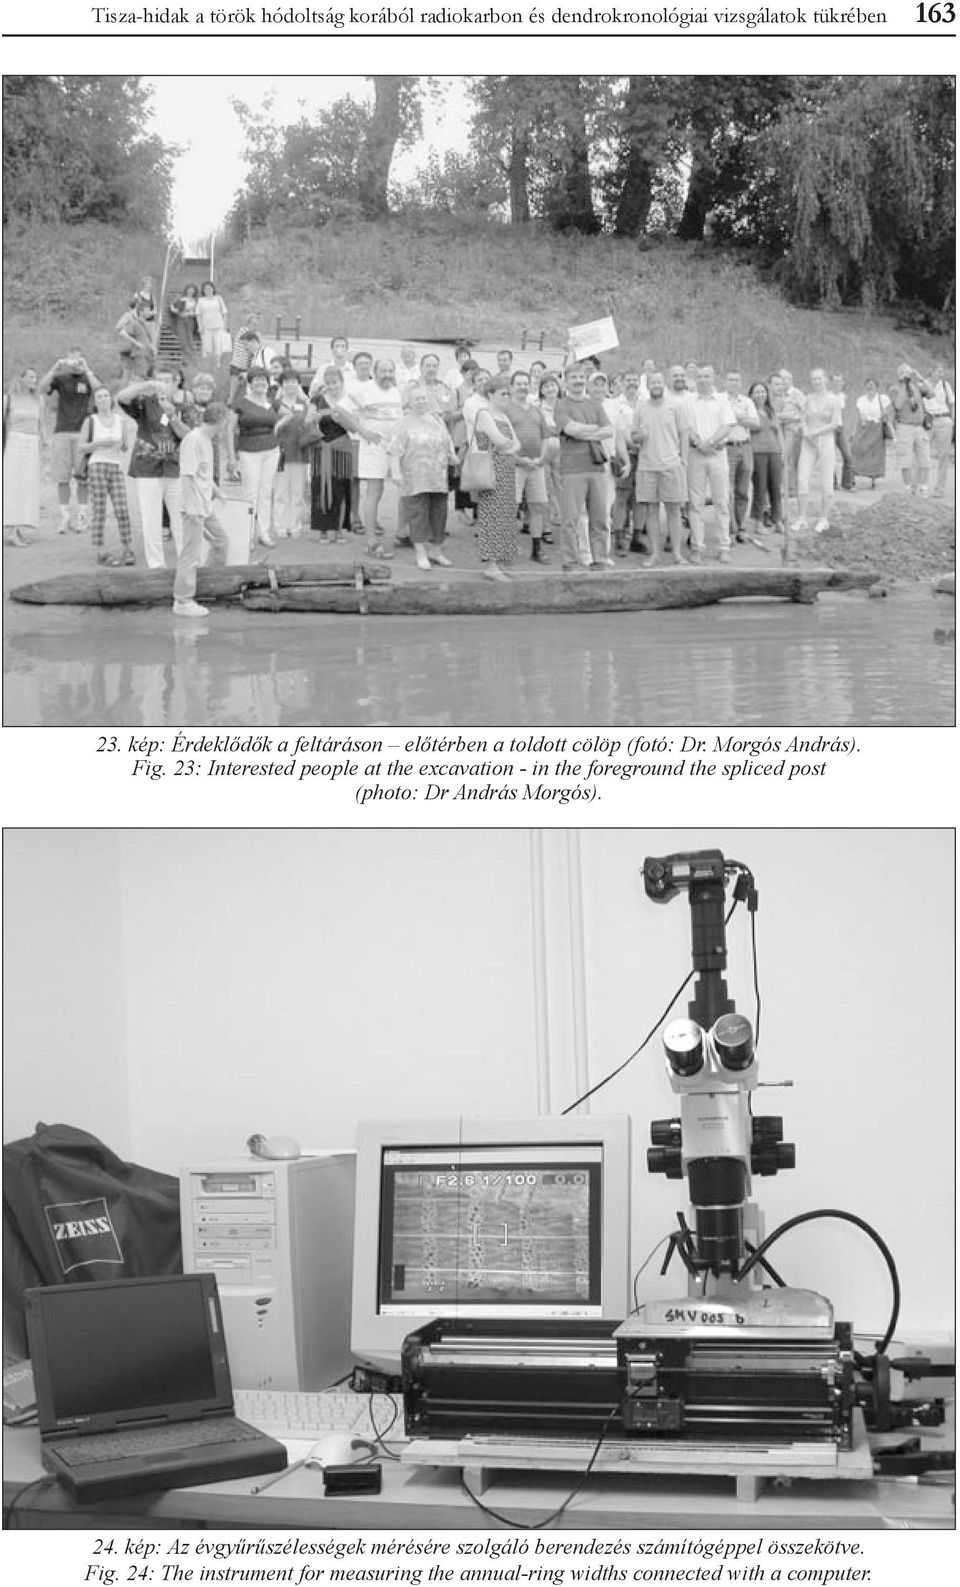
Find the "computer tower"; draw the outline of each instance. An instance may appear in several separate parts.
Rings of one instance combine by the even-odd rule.
[[[254,1156],[210,1162],[181,1169],[181,1211],[184,1270],[214,1272],[218,1281],[233,1387],[302,1390],[325,1388],[349,1371],[355,1177],[355,1153],[344,1151],[271,1162]]]

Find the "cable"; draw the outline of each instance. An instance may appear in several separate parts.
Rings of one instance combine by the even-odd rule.
[[[5,1529],[20,1529],[19,1519],[24,1507],[22,1502],[28,1493],[35,1489],[39,1492],[54,1485],[57,1480],[55,1476],[45,1475],[39,1478],[34,1479],[20,1487],[3,1508],[3,1524]],[[15,1511],[17,1518],[14,1523]]]
[[[607,1414],[587,1464],[578,1481],[557,1509],[541,1520],[530,1523],[514,1520],[481,1501],[468,1486],[462,1471],[460,1478],[461,1489],[481,1512],[500,1523],[516,1529],[529,1530],[540,1530],[552,1524],[560,1518],[574,1499],[582,1490],[591,1473],[610,1425],[614,1418],[620,1414],[620,1407],[616,1406]]]
[[[677,989],[667,1005],[638,1047],[617,1067],[562,1111],[560,1116],[565,1116],[586,1101],[618,1075],[644,1050],[682,993],[693,978],[695,971],[691,970]]]
[[[633,1308],[631,1315],[636,1314],[641,1304],[638,1296],[637,1285],[643,1272],[660,1249],[672,1239],[672,1233],[668,1233],[655,1244],[634,1275],[632,1284]]]
[[[785,1281],[773,1267],[762,1257],[757,1259],[762,1267],[779,1287],[788,1287]],[[751,1256],[757,1254],[757,1248],[752,1245],[749,1241],[744,1240],[744,1245]]]
[[[640,1044],[627,1058],[586,1092],[561,1111],[561,1116],[565,1116],[586,1101],[622,1072],[647,1046],[681,995],[696,973],[695,969],[691,969],[671,998],[669,1002]],[[728,924],[740,900],[735,897],[725,918],[725,925]]]
[[[795,1216],[782,1224],[753,1251],[740,1269],[739,1278],[741,1282],[756,1263],[761,1262],[766,1252],[774,1242],[791,1229],[808,1221],[823,1218],[832,1218],[849,1222],[860,1228],[874,1241],[884,1258],[890,1275],[893,1299],[890,1317],[885,1334],[877,1348],[882,1355],[894,1334],[899,1315],[901,1295],[898,1272],[891,1252],[879,1234],[864,1220],[858,1216],[839,1209],[826,1208],[813,1210]]]
[[[759,1048],[761,1016],[761,997],[759,985],[757,946],[756,937],[756,915],[758,907],[758,893],[752,871],[742,862],[728,859],[727,866],[738,873],[734,894],[735,900],[745,900],[750,915],[753,971],[753,982],[756,1007],[754,1037],[754,1048]]]
[[[750,914],[753,969],[753,980],[755,996],[756,1009],[754,1038],[755,1048],[759,1048],[761,1019],[761,997],[759,983],[756,932],[756,911],[751,909]]]
[[[385,1428],[378,1427],[374,1414],[374,1390],[369,1392],[368,1412],[373,1430],[375,1443],[387,1458],[396,1461],[400,1461],[400,1456],[387,1445],[386,1440],[398,1421],[400,1414],[400,1408],[393,1395],[384,1393],[384,1397],[388,1400],[393,1414],[390,1421]]]

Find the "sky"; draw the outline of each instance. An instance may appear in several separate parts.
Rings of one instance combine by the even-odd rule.
[[[230,102],[234,98],[258,108],[268,94],[274,96],[274,112],[282,124],[294,120],[305,110],[309,117],[345,95],[361,100],[372,99],[372,85],[365,77],[162,77],[145,78],[153,91],[154,120],[152,129],[167,141],[185,148],[174,170],[173,231],[184,243],[194,243],[213,231],[226,214],[245,173],[242,130]],[[428,98],[424,108],[424,139],[396,157],[391,174],[399,180],[408,179],[434,148],[441,156],[447,149],[466,149],[467,93],[463,79],[443,79],[443,92],[438,104]]]

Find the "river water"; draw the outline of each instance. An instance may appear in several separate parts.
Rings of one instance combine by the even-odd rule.
[[[953,722],[955,646],[933,635],[954,625],[954,602],[917,587],[876,601],[857,595],[826,595],[810,606],[748,600],[698,610],[525,618],[382,618],[219,611],[196,624],[174,623],[165,609],[136,612],[45,607],[7,611],[5,719],[6,725],[171,726],[372,726],[398,724],[435,726],[668,725],[941,725]]]

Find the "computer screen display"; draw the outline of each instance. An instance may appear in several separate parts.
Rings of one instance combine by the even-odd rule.
[[[391,1365],[397,1361],[404,1336],[433,1318],[621,1319],[626,1313],[629,1270],[629,1143],[627,1119],[539,1118],[528,1120],[415,1120],[362,1124],[358,1133],[357,1223],[355,1235],[352,1350],[361,1359]]]
[[[575,1152],[559,1147],[463,1147],[456,1151],[389,1149],[384,1152],[382,1171],[379,1293],[380,1310],[411,1316],[433,1316],[439,1307],[485,1308],[488,1315],[521,1315],[525,1307],[539,1309],[549,1303],[557,1314],[595,1315],[600,1299],[601,1147],[596,1145]]]

